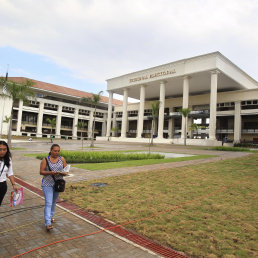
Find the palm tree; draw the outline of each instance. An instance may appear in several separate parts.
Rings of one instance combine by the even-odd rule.
[[[161,102],[162,101],[155,101],[157,102],[153,102],[151,103],[152,109],[152,122],[151,137],[151,141],[150,145],[153,145],[153,137],[154,129],[156,126],[156,122],[158,117],[159,109]]]
[[[181,114],[185,119],[184,135],[184,145],[186,145],[186,141],[187,127],[187,118],[189,114],[191,111],[191,109],[187,108],[182,108],[184,109],[180,109],[179,111]]]
[[[76,126],[80,131],[81,129],[81,133],[82,147],[83,150],[83,134],[82,136],[83,132],[82,129],[86,128],[87,127],[87,123],[83,122],[84,121],[79,121],[77,125]]]
[[[53,136],[53,129],[55,128],[56,124],[56,118],[51,118],[53,119],[47,118],[46,117],[46,121],[49,125],[50,123],[51,129],[51,134],[50,139],[51,137],[51,142],[53,142],[52,138]]]
[[[117,134],[120,130],[121,129],[117,126],[118,127],[114,127],[111,129],[112,133],[113,131],[116,137],[117,135]]]
[[[97,94],[92,94],[92,96],[87,98],[81,98],[80,102],[84,104],[89,104],[94,107],[94,112],[93,117],[94,117],[92,126],[91,137],[91,143],[90,147],[94,147],[94,138],[95,124],[96,112],[97,104],[100,102],[101,96],[103,93],[103,91],[101,91]]]
[[[198,136],[198,129],[206,128],[204,127],[206,126],[199,125],[195,123],[194,123],[188,128],[192,131],[196,131],[197,133],[197,138]]]
[[[10,117],[8,133],[8,143],[9,147],[11,145],[12,131],[12,124],[13,114],[14,102],[16,101],[23,100],[24,104],[28,103],[30,98],[34,98],[35,96],[34,89],[33,91],[32,87],[34,83],[32,81],[28,80],[27,79],[25,83],[17,83],[12,81],[4,82],[5,84],[6,82],[6,92],[8,97],[12,98],[11,116]],[[2,78],[0,82],[2,86],[3,81]]]

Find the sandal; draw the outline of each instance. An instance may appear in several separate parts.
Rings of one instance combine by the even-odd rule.
[[[46,230],[49,231],[53,229],[54,227],[52,225],[48,225],[47,227],[46,225]]]
[[[51,222],[54,223],[57,221],[53,218],[51,218]]]

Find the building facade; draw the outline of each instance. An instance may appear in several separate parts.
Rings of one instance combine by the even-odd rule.
[[[92,96],[93,94],[56,85],[30,79],[33,83],[33,89],[37,98],[31,100],[26,104],[21,100],[13,103],[13,100],[1,93],[0,109],[1,127],[1,134],[6,135],[8,131],[8,123],[3,122],[6,117],[10,117],[12,104],[14,104],[13,112],[12,131],[12,135],[22,136],[49,137],[52,135],[57,138],[76,139],[83,137],[86,138],[90,138],[92,134],[92,125],[94,117],[94,106],[83,104],[79,101],[83,97],[87,98]],[[106,136],[106,124],[108,108],[108,98],[103,96],[102,95],[101,100],[97,106],[95,120],[95,127],[94,136]],[[28,78],[18,77],[10,77],[9,80],[19,83],[25,82]],[[56,120],[56,125],[52,128],[48,121],[48,117],[51,121],[54,117]],[[78,122],[83,122],[88,125],[84,128],[78,128]],[[111,104],[112,106],[121,104],[122,102],[118,100],[113,100]]]
[[[252,78],[219,52],[208,54],[186,59],[131,73],[107,80],[107,89],[109,96],[106,139],[115,140],[146,142],[150,138],[152,118],[152,103],[160,101],[158,121],[154,134],[156,142],[182,144],[186,136],[188,144],[207,145],[219,145],[221,140],[226,137],[229,142],[258,142],[258,82]],[[123,104],[112,109],[112,99],[114,93],[123,95]],[[182,117],[180,112],[181,108],[190,108],[191,112],[187,118]],[[128,97],[138,99],[140,103],[128,103]],[[192,124],[197,124],[199,128],[190,130]],[[113,128],[119,128],[115,134]],[[187,135],[183,135],[186,127]]]

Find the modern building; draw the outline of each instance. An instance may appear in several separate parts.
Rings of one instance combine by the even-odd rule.
[[[235,142],[245,141],[258,142],[258,83],[242,70],[219,52],[189,58],[112,78],[107,80],[107,90],[109,94],[109,99],[106,137],[110,140],[117,140],[146,142],[150,138],[152,118],[152,102],[160,101],[158,121],[155,131],[155,142],[182,144],[185,136],[189,144],[206,145],[219,145],[221,140],[226,136],[228,141]],[[113,93],[123,95],[123,105],[112,107]],[[187,118],[182,117],[179,109],[190,108],[191,112]],[[139,103],[128,103],[128,97],[138,99]],[[192,124],[198,124],[198,130],[188,130]],[[115,135],[113,128],[119,128],[118,137],[109,137]],[[187,136],[183,134],[186,122]]]
[[[24,104],[22,100],[13,103],[13,100],[3,94],[0,95],[0,124],[1,134],[7,134],[8,130],[8,123],[2,122],[2,118],[10,117],[12,104],[14,104],[13,112],[12,135],[19,135],[41,137],[49,137],[53,134],[57,138],[62,138],[75,139],[83,137],[91,137],[92,133],[92,125],[94,117],[94,108],[90,104],[86,105],[81,103],[80,100],[83,97],[87,98],[93,95],[90,93],[81,91],[43,82],[31,79],[28,80],[33,82],[33,88],[36,95],[36,99],[31,99],[29,103]],[[95,120],[95,126],[94,137],[103,135],[104,137],[106,134],[106,122],[108,107],[108,98],[102,95],[101,100],[97,106]],[[29,78],[19,77],[10,77],[9,80],[19,83],[24,83]],[[48,122],[48,117],[51,121],[54,117],[56,120],[56,126],[52,127]],[[87,128],[78,128],[77,126],[78,122],[83,122],[87,124]],[[111,104],[114,106],[122,104],[122,101],[117,100],[113,100]]]

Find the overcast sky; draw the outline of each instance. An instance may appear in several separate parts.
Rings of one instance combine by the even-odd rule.
[[[9,63],[9,76],[21,76],[95,93],[101,90],[106,90],[106,79],[143,69],[215,51],[219,51],[256,80],[258,80],[258,0],[0,0],[0,75],[4,75]]]

